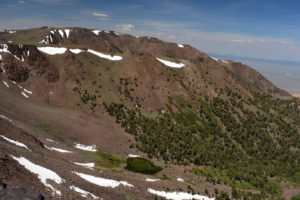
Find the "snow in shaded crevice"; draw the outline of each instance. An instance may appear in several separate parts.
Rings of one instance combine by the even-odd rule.
[[[12,122],[12,120],[3,115],[0,114],[0,118],[2,118],[10,122]]]
[[[64,38],[64,31],[62,30],[58,30],[58,31],[62,38]]]
[[[113,61],[117,61],[122,60],[122,57],[121,56],[111,55],[104,54],[90,49],[88,49],[88,52],[93,54],[99,57]]]
[[[70,30],[71,29],[65,29],[66,37],[69,38]]]
[[[2,81],[4,85],[8,88],[10,87],[6,81]]]
[[[29,96],[22,91],[21,93],[25,98],[29,98]]]
[[[115,188],[120,186],[133,187],[134,187],[133,185],[128,183],[129,182],[123,181],[117,181],[112,179],[108,179],[97,177],[90,175],[85,174],[73,171],[73,173],[77,175],[83,179],[89,182],[102,187],[108,187]]]
[[[50,55],[63,54],[66,52],[67,48],[61,47],[38,47],[37,49],[42,52]]]
[[[185,66],[183,63],[177,63],[165,60],[158,58],[156,58],[156,59],[166,66],[173,68],[181,68]]]
[[[96,152],[97,151],[96,146],[97,145],[91,145],[89,146],[77,143],[76,142],[74,147],[78,149],[80,149],[86,151]]]
[[[47,187],[51,189],[53,192],[53,194],[57,194],[57,195],[61,196],[61,191],[56,189],[50,184],[49,184],[47,180],[51,180],[58,184],[61,184],[66,181],[65,180],[61,178],[58,174],[53,171],[33,163],[27,159],[23,157],[19,157],[19,158],[12,155],[11,156],[12,158],[17,161],[20,165],[24,166],[27,170],[34,174],[38,175],[39,180]]]
[[[100,198],[91,193],[81,189],[77,187],[72,185],[72,186],[69,187],[70,189],[79,193],[81,193],[79,194],[83,197],[87,197],[90,196],[94,199],[96,199]]]
[[[32,94],[32,91],[26,90],[25,88],[23,89],[24,91],[25,92],[29,94]]]
[[[18,141],[10,139],[2,135],[0,135],[0,137],[1,137],[8,142],[17,146],[20,147],[24,148],[30,151],[31,151],[26,145]]]
[[[95,167],[95,163],[84,163],[72,162],[75,164],[79,166],[84,167],[89,169],[93,169]]]
[[[200,200],[214,200],[214,198],[212,198],[205,196],[196,194],[192,194],[183,192],[170,192],[160,191],[154,190],[150,188],[148,188],[148,192],[155,195],[166,198],[166,199],[179,200],[193,200],[191,199]]]

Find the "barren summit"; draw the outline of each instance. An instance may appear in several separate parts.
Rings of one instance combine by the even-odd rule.
[[[300,192],[299,188],[300,100],[274,85],[262,75],[250,67],[238,62],[213,58],[187,44],[170,43],[151,37],[137,37],[112,31],[70,27],[42,27],[44,28],[7,31],[0,32],[0,107],[0,181],[2,185],[0,192],[0,199],[10,199],[14,190],[17,196],[28,196],[33,199],[167,199],[259,199],[290,198]]]

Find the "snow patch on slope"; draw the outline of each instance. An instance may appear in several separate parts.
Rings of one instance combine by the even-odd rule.
[[[56,173],[51,170],[35,164],[23,157],[18,157],[20,158],[11,155],[13,159],[17,161],[19,164],[23,166],[28,170],[33,173],[37,175],[40,180],[45,186],[49,188],[55,193],[60,196],[61,196],[61,192],[53,187],[52,185],[47,182],[47,180],[51,180],[58,184],[60,184],[64,182],[64,179],[63,179]]]
[[[45,145],[46,148],[52,151],[52,150],[55,151],[62,153],[72,153],[74,152],[70,151],[58,148],[53,147],[49,147]]]
[[[0,114],[0,118],[2,118],[10,122],[12,122],[12,120],[3,115]]]
[[[180,44],[177,44],[179,48],[184,48],[184,45]]]
[[[88,197],[90,195],[93,199],[97,199],[100,198],[91,193],[81,189],[75,186],[70,186],[69,188],[72,190],[77,192],[80,193],[82,197]]]
[[[214,57],[210,56],[213,60],[217,61],[220,60]]]
[[[82,144],[76,143],[75,144],[74,148],[75,146],[75,148],[87,151],[96,152],[97,151],[96,146],[97,145],[93,145],[87,146]]]
[[[146,181],[149,182],[155,182],[160,180],[158,179],[156,179],[146,178]]]
[[[1,137],[10,143],[14,144],[15,145],[26,149],[30,151],[31,151],[26,145],[22,143],[15,140],[10,139],[2,135],[0,135],[0,137]]]
[[[50,55],[61,54],[65,53],[65,52],[67,49],[63,47],[38,47],[37,49],[42,52]]]
[[[196,194],[191,194],[183,192],[173,192],[157,191],[150,188],[149,187],[147,191],[155,195],[163,197],[167,199],[178,200],[186,200],[190,199],[205,200],[214,200],[214,198],[211,198],[204,196]]]
[[[182,182],[184,182],[184,179],[182,178],[177,178],[177,181]]]
[[[65,29],[65,31],[67,38],[69,38],[70,30],[71,29]]]
[[[83,50],[79,49],[69,49],[72,53],[77,54],[81,53]]]
[[[29,98],[29,96],[22,91],[21,93],[25,98]]]
[[[169,61],[164,60],[162,59],[156,58],[156,59],[165,65],[172,68],[181,68],[185,66],[183,63],[177,63]]]
[[[83,179],[87,181],[102,187],[108,187],[115,188],[121,185],[129,187],[134,187],[133,185],[128,183],[129,182],[123,181],[117,181],[112,179],[108,179],[97,177],[90,175],[85,174],[73,171],[73,173],[74,173]]]
[[[113,55],[113,56],[105,54],[89,49],[88,48],[88,52],[100,57],[103,58],[113,61],[123,60],[122,59],[122,57],[121,56],[117,56]]]
[[[95,165],[94,163],[84,163],[72,162],[75,164],[86,168],[92,169],[96,166]]]
[[[129,153],[128,157],[135,158],[136,157],[140,157],[140,155],[130,154]]]
[[[26,90],[25,88],[23,89],[24,91],[25,92],[29,94],[32,94],[32,91]]]
[[[99,30],[93,30],[92,32],[96,35],[98,36],[101,31]]]
[[[10,87],[7,82],[3,81],[2,81],[4,85],[8,88]]]

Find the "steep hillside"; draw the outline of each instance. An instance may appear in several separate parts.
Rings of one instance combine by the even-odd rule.
[[[300,100],[293,97],[285,91],[278,88],[256,71],[248,66],[232,61],[220,60],[210,57],[191,46],[165,42],[155,38],[145,37],[136,37],[111,31],[105,31],[76,28],[43,27],[39,29],[34,29],[0,32],[0,80],[0,150],[1,160],[0,181],[9,188],[18,186],[30,190],[34,190],[48,198],[59,199],[101,198],[106,199],[152,199],[156,198],[193,199],[256,199],[289,198],[299,193],[300,125]],[[150,159],[154,164],[139,160],[129,159],[131,167],[126,166],[126,158],[137,156]],[[131,171],[145,166],[150,173],[143,174]],[[161,171],[151,175],[150,169],[161,169]],[[54,176],[42,178],[41,171]],[[27,184],[31,180],[36,180],[31,184]]]

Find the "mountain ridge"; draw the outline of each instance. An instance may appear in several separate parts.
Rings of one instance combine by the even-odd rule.
[[[138,199],[153,199],[150,189],[175,191],[179,189],[193,194],[195,189],[198,193],[213,196],[217,199],[236,198],[269,199],[282,196],[288,198],[296,193],[286,193],[285,181],[297,184],[297,177],[299,173],[299,124],[300,102],[285,91],[278,88],[252,68],[237,62],[226,60],[219,60],[209,56],[188,45],[179,45],[175,43],[167,43],[155,38],[145,37],[136,37],[111,31],[65,27],[47,27],[38,29],[21,30],[14,32],[0,32],[0,41],[7,44],[0,46],[0,58],[2,88],[0,101],[1,127],[4,135],[27,144],[33,149],[32,154],[1,141],[9,151],[0,150],[11,160],[9,153],[15,156],[19,155],[41,164],[55,171],[67,180],[61,185],[51,185],[62,191],[62,199],[79,198],[74,192],[69,192],[70,183],[74,182],[80,187],[105,199],[124,199],[129,193]],[[98,176],[127,181],[135,187],[120,186],[121,192],[103,187],[100,193],[96,184],[89,183],[90,189],[84,186],[85,182],[70,170],[75,166],[66,160],[64,153],[56,153],[44,147],[51,145],[72,151],[68,159],[95,163],[94,169],[101,170],[103,174],[87,170],[77,169]],[[158,173],[160,181],[153,184],[144,181],[145,176],[126,171],[122,163],[132,153],[149,159],[161,166],[165,165],[163,171]],[[75,149],[74,143],[80,143],[97,146],[98,151],[96,155]],[[45,196],[51,198],[60,198],[47,190],[35,188]],[[7,123],[14,127],[21,123],[20,128],[13,133],[8,132]],[[107,167],[107,156],[112,162],[120,163],[112,167]],[[34,140],[24,137],[22,131],[32,136]],[[17,186],[8,178],[3,179],[12,186]],[[167,63],[171,63],[179,68],[170,67]],[[170,181],[164,180],[163,176],[170,177]],[[42,142],[40,146],[34,145],[38,141]],[[51,166],[49,162],[55,162],[55,167]],[[50,160],[41,158],[48,155]],[[57,143],[48,142],[49,138]],[[175,181],[185,179],[187,182]]]

